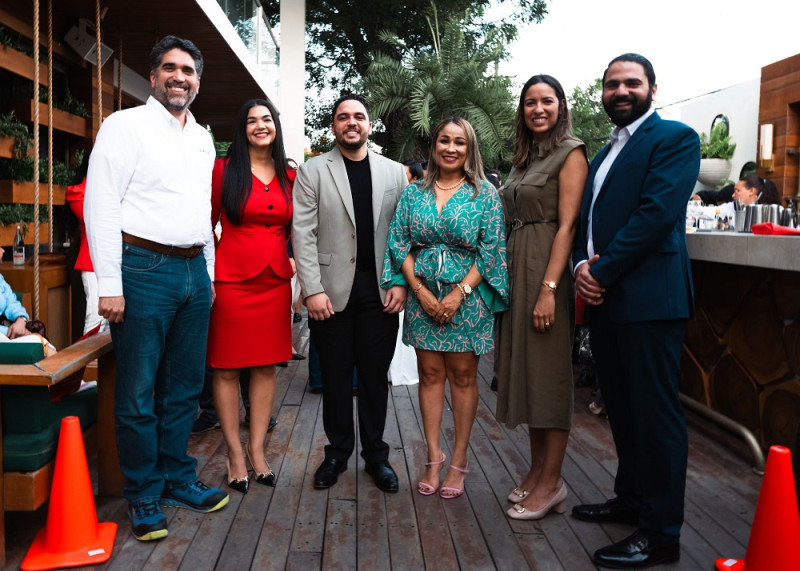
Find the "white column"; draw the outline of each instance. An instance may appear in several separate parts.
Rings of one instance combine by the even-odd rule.
[[[305,121],[304,109],[305,97],[305,0],[280,0],[280,82],[279,93],[280,105],[279,109],[287,157],[294,159],[299,165],[304,159],[305,135],[304,129]]]

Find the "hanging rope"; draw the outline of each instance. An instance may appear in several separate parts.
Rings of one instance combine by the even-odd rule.
[[[97,128],[98,131],[103,120],[102,101],[102,73],[101,66],[102,62],[101,37],[101,15],[100,0],[96,0],[96,20],[95,24],[96,38],[96,63],[97,87]]]
[[[48,219],[50,225],[50,229],[48,243],[48,252],[53,253],[53,164],[54,160],[53,145],[53,125],[54,121],[53,116],[53,27],[52,6],[53,0],[48,0]],[[35,235],[39,237],[39,220],[38,211],[34,211],[34,225]]]
[[[33,30],[34,92],[32,104],[33,108],[33,147],[34,195],[33,200],[34,220],[38,219],[39,201],[39,122],[40,118],[38,97],[40,80],[39,73],[39,57],[40,39],[39,34],[40,18],[40,11],[39,0],[33,0]],[[34,232],[34,244],[33,301],[33,319],[39,319],[40,294],[39,279],[39,239],[38,232]]]

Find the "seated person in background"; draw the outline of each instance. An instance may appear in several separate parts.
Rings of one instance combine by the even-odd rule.
[[[755,175],[747,175],[739,180],[736,184],[733,196],[733,200],[740,200],[746,204],[780,204],[780,199],[776,186],[771,180],[759,177]]]
[[[776,185],[770,180],[750,174],[743,177],[736,182],[732,200],[722,205],[720,210],[720,214],[731,218],[734,212],[734,202],[739,201],[744,205],[753,204],[780,204],[780,199]]]
[[[415,181],[424,177],[424,173],[422,165],[420,162],[414,159],[410,159],[403,162],[406,174],[409,184],[415,182]]]
[[[31,334],[26,327],[29,317],[26,311],[17,298],[11,287],[0,274],[0,313],[9,324],[0,324],[0,333],[11,339]],[[3,256],[4,249],[0,247],[0,258]]]
[[[734,184],[729,184],[718,190],[701,190],[692,196],[692,200],[700,201],[707,205],[720,205],[732,201],[735,187]]]

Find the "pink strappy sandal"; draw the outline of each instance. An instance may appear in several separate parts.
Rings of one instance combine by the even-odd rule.
[[[447,499],[451,499],[456,498],[460,496],[464,493],[464,487],[458,488],[442,486],[439,492],[440,497]],[[469,463],[463,468],[453,465],[449,465],[450,468],[460,472],[467,475],[470,471],[468,468]]]
[[[427,496],[435,494],[438,488],[438,485],[435,487],[423,481],[419,481],[417,491],[422,495]],[[446,456],[442,451],[442,460],[435,462],[428,462],[424,465],[429,466],[434,466],[443,464],[446,460]]]

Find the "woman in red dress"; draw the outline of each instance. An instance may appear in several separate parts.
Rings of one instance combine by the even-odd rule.
[[[278,113],[270,101],[255,99],[246,102],[238,114],[232,143],[226,158],[215,162],[212,179],[212,226],[221,223],[221,236],[217,245],[214,282],[216,297],[211,312],[208,349],[208,365],[214,369],[213,382],[214,402],[228,450],[228,484],[232,488],[246,494],[249,485],[246,460],[254,467],[256,483],[275,486],[276,478],[265,458],[264,445],[275,392],[275,364],[292,358],[291,331],[291,280],[293,273],[287,254],[287,239],[291,227],[292,211],[291,189],[296,173],[287,165]],[[239,432],[239,376],[241,368],[251,368],[249,442],[243,448]]]

